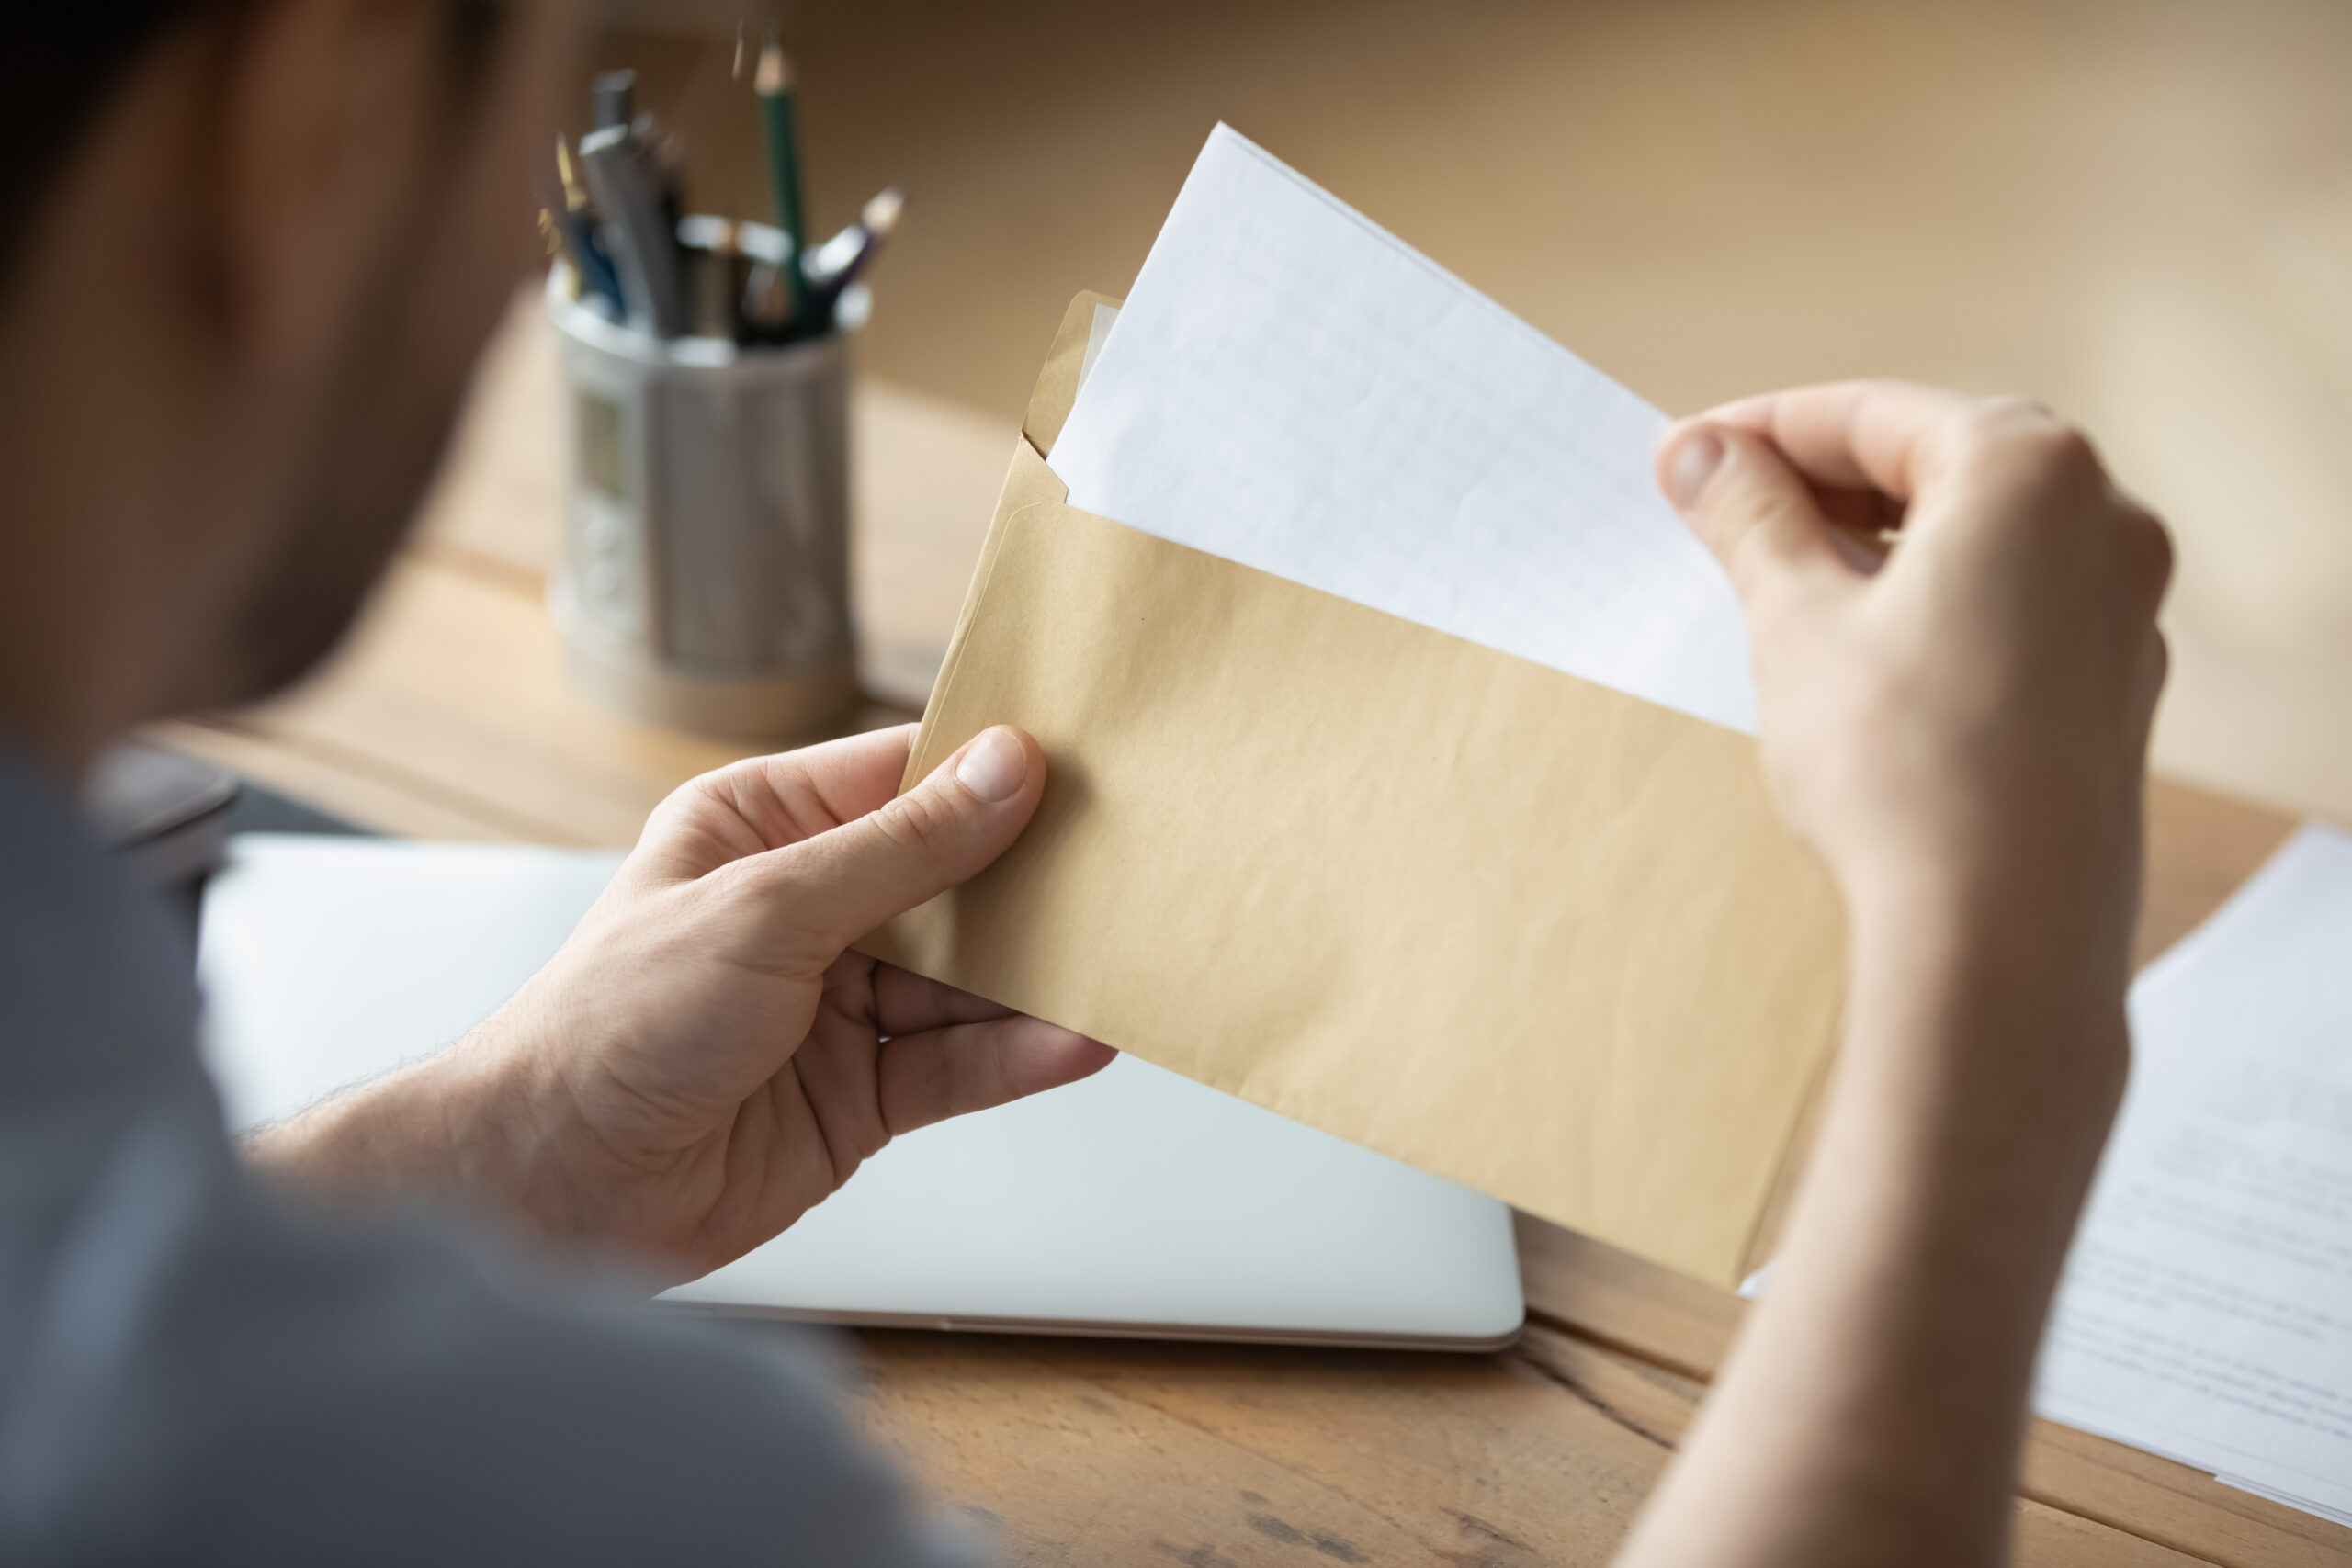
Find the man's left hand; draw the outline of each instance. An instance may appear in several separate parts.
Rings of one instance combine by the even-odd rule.
[[[1010,845],[1036,809],[1046,763],[1035,739],[1007,726],[984,731],[911,791],[893,798],[913,739],[909,726],[738,763],[689,782],[656,808],[638,846],[562,950],[504,1008],[447,1053],[255,1135],[247,1147],[256,1162],[300,1180],[346,1188],[428,1187],[517,1214],[551,1237],[620,1249],[673,1279],[695,1278],[771,1238],[838,1188],[893,1135],[1088,1077],[1113,1057],[1107,1046],[848,950],[865,932],[977,873]]]

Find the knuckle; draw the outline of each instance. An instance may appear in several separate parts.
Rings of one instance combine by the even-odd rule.
[[[672,793],[670,799],[685,798],[731,804],[743,776],[754,764],[748,761],[739,761],[705,772],[691,778]]]
[[[2158,596],[2168,586],[2177,564],[2177,550],[2169,529],[2157,516],[2135,506],[2127,513],[2125,525],[2126,547],[2143,580],[2148,583]]]
[[[2018,427],[2005,439],[2010,457],[2029,482],[2040,487],[2073,489],[2105,482],[2105,472],[2094,445],[2080,429],[2044,415]]]
[[[2009,503],[2026,503],[2026,516],[2036,501],[2063,505],[2075,516],[2086,522],[2112,509],[2114,493],[2097,447],[2084,431],[2053,416],[2045,407],[2018,399],[1986,399],[1962,413],[1951,444],[1960,475],[1986,497],[2005,497]]]
[[[918,790],[894,799],[874,813],[871,819],[876,831],[900,850],[915,856],[928,856],[944,846],[952,836],[956,817],[933,790]]]
[[[1961,473],[1979,472],[1998,464],[2014,434],[2014,423],[1997,405],[1986,400],[1970,405],[1951,414],[1946,446]]]
[[[689,779],[674,787],[659,802],[649,815],[649,822],[672,822],[693,819],[707,810],[716,798],[712,784],[715,774],[705,773]]]
[[[2077,426],[2053,421],[2040,426],[2027,440],[2027,449],[2034,459],[2055,476],[2069,479],[2105,479],[2104,468],[2093,441]]]
[[[2063,428],[2064,423],[2048,403],[2018,394],[1996,394],[1982,400],[1980,406],[1986,415],[2015,428]]]
[[[1743,596],[1764,591],[1779,579],[1790,553],[1786,541],[1789,531],[1807,525],[1789,499],[1770,494],[1751,499],[1726,530],[1723,552],[1728,571]]]
[[[1739,520],[1728,515],[1719,507],[1710,506],[1699,510],[1690,516],[1690,526],[1700,541],[1737,582],[1741,570],[1739,557],[1744,530]]]
[[[654,815],[673,823],[708,822],[740,815],[741,789],[746,764],[736,763],[697,774],[673,789],[657,807]]]

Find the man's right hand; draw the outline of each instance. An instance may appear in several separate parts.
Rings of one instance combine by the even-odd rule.
[[[2137,902],[2144,751],[2166,655],[2154,619],[2170,572],[2171,550],[2161,525],[2110,481],[2087,440],[2039,406],[1892,382],[1850,382],[1766,395],[1725,405],[1677,426],[1658,452],[1660,483],[1730,573],[1750,619],[1765,765],[1782,814],[1824,856],[1859,920],[1919,912],[1923,879],[1954,915],[1983,915],[2025,940],[2065,944],[2108,985],[2123,982]],[[1895,528],[1883,569],[1854,536]]]
[[[1846,895],[1849,929],[1846,1038],[1814,1152],[1770,1280],[1623,1561],[1630,1564],[1978,1565],[2003,1560],[2027,1393],[2041,1326],[2127,1067],[2124,991],[2138,896],[2144,752],[2165,656],[2154,620],[2171,567],[2162,527],[2110,483],[2087,443],[2041,409],[1887,382],[1784,392],[1724,406],[1672,430],[1657,454],[1660,484],[1729,571],[1749,617],[1764,761],[1781,812],[1818,850]],[[1883,565],[1855,537],[1884,529],[1895,539]]]

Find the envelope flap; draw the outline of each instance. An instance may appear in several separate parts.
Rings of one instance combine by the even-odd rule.
[[[1118,299],[1092,291],[1081,291],[1072,299],[1035,382],[1024,414],[1023,435],[1040,456],[1048,456],[1076,400],[1086,350],[1097,307],[1118,307]]]
[[[1032,390],[1019,442],[944,661],[901,783],[901,791],[913,787],[936,761],[931,748],[935,737],[939,692],[945,689],[967,643],[968,631],[982,596],[1007,517],[1031,502],[1065,501],[1068,490],[1045,461],[1075,401],[1086,350],[1098,307],[1117,307],[1115,298],[1091,290],[1077,293],[1067,309]]]

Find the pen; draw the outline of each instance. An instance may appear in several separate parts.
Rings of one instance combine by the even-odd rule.
[[[794,84],[790,65],[779,44],[772,38],[762,49],[753,85],[760,103],[775,193],[778,226],[792,247],[794,262],[783,269],[791,306],[790,321],[795,332],[810,333],[817,329],[809,315],[807,285],[797,260],[805,237],[796,129]]]
[[[738,342],[746,344],[773,344],[785,341],[790,325],[788,292],[783,273],[792,255],[781,232],[769,225],[739,224],[738,243],[746,265],[739,306]]]
[[[681,336],[687,325],[675,220],[670,214],[676,202],[673,190],[655,150],[626,126],[609,125],[593,132],[580,143],[579,162],[598,212],[631,323],[662,338]]]
[[[740,310],[741,321],[739,338],[746,342],[771,342],[781,338],[790,324],[789,299],[782,266],[763,259],[754,261],[749,269]]]
[[[690,316],[695,336],[737,340],[741,336],[744,284],[741,274],[750,255],[743,240],[742,226],[729,218],[693,214],[678,221],[677,237],[690,288]]]
[[[586,293],[608,300],[616,309],[625,309],[624,295],[616,275],[580,214],[548,206],[541,212],[542,227],[554,251],[572,268]]]
[[[683,138],[674,130],[655,136],[651,115],[643,113],[633,123],[633,135],[639,143],[650,146],[660,197],[658,210],[662,233],[675,239],[682,217],[685,155]],[[684,258],[679,257],[679,307],[683,315],[691,310]]]
[[[578,181],[566,141],[559,134],[556,143],[557,168],[560,187],[560,199],[549,204],[542,214],[587,290],[608,299],[615,307],[625,308],[624,294],[612,262],[596,234],[591,200]]]
[[[617,126],[627,129],[633,126],[636,116],[635,94],[636,73],[633,70],[622,69],[599,73],[593,79],[591,90],[593,129],[601,130]]]
[[[835,308],[842,295],[871,264],[896,228],[904,209],[903,192],[892,186],[866,202],[858,220],[807,255],[803,269],[808,285],[810,319],[823,329],[834,325]]]

